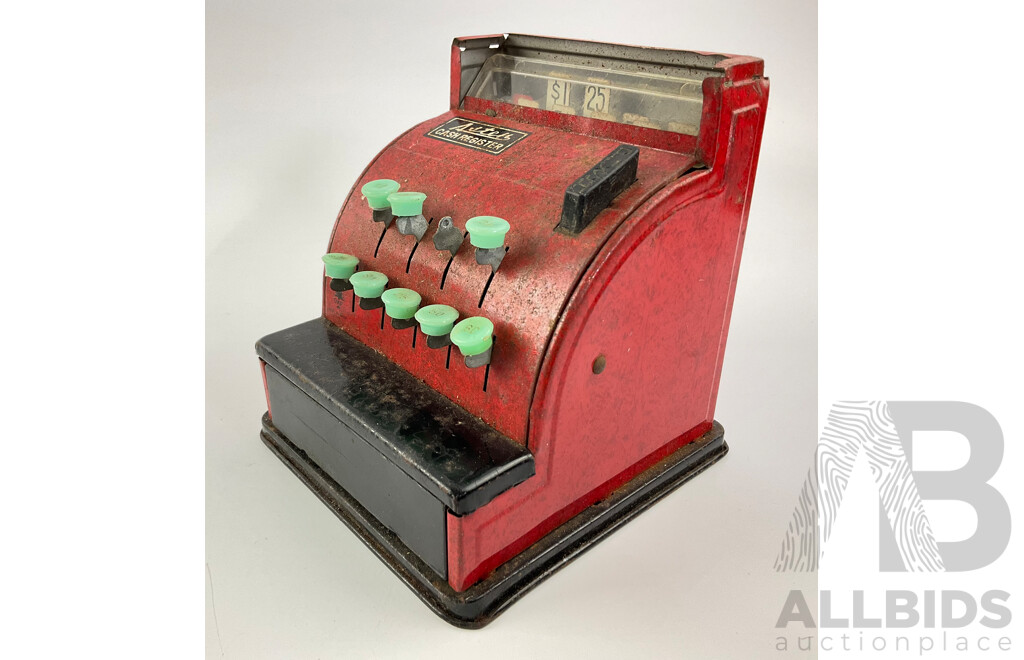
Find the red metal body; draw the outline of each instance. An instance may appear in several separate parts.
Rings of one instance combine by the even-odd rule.
[[[547,533],[711,426],[768,93],[760,59],[727,57],[715,64],[722,71],[704,81],[704,103],[699,136],[689,136],[460,96],[463,47],[499,41],[501,36],[458,39],[452,47],[452,109],[398,137],[365,169],[338,216],[327,251],[358,255],[361,269],[385,272],[392,286],[420,291],[424,304],[445,303],[466,316],[483,315],[494,321],[496,340],[485,392],[485,369],[467,369],[457,354],[412,343],[413,333],[382,324],[381,310],[361,310],[348,295],[340,304],[324,277],[323,315],[535,454],[536,475],[466,516],[448,515],[448,581],[455,590],[464,590]],[[623,142],[640,147],[637,181],[575,237],[555,230],[567,186]],[[506,256],[483,297],[491,268],[477,264],[467,241],[449,264],[449,253],[436,250],[430,242],[440,217],[452,216],[459,228],[476,215],[497,215],[511,222]],[[393,178],[405,189],[427,193],[424,214],[432,223],[420,245],[391,225],[383,234],[358,190],[367,180]],[[529,137],[498,156],[425,137],[426,132],[455,116],[529,132]],[[599,356],[606,366],[599,374],[593,365]]]

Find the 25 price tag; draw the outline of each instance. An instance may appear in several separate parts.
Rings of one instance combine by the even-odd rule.
[[[609,88],[591,84],[587,84],[584,89],[583,102],[582,110],[584,115],[590,117],[600,115],[606,116],[609,114],[610,102],[610,90]]]

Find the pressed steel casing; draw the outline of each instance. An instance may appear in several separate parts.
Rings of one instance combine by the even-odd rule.
[[[381,331],[381,311],[353,310],[351,297],[339,299],[324,280],[324,312],[328,319],[379,351],[510,437],[526,445],[529,407],[546,346],[564,305],[594,254],[626,216],[651,194],[685,172],[694,163],[692,156],[641,148],[637,182],[577,237],[554,231],[560,215],[565,188],[615,148],[617,142],[489,118],[487,122],[528,131],[532,134],[500,157],[425,137],[426,132],[453,117],[469,113],[452,111],[417,126],[393,142],[366,170],[353,191],[369,180],[394,178],[406,189],[425,192],[424,215],[432,222],[418,247],[413,236],[401,235],[393,223],[382,235],[381,224],[371,222],[371,210],[354,191],[338,218],[329,251],[358,255],[361,270],[379,270],[389,277],[389,287],[410,288],[420,293],[424,304],[442,303],[455,307],[463,318],[480,314],[494,321],[496,340],[486,393],[483,389],[484,370],[466,368],[457,358],[447,361],[447,351],[429,350],[420,336],[414,349],[412,330],[393,330],[387,322]],[[433,249],[432,238],[441,217],[451,216],[462,229],[470,216],[489,215],[504,217],[513,225],[505,240],[508,251],[479,305],[492,270],[477,263],[467,238],[449,266],[450,253]]]
[[[384,272],[391,287],[418,291],[423,305],[442,303],[458,309],[461,318],[484,315],[495,324],[495,342],[489,368],[467,368],[457,350],[431,349],[417,330],[393,328],[381,309],[362,309],[350,291],[339,294],[323,279],[323,315],[330,321],[532,453],[537,473],[467,514],[446,513],[447,583],[456,591],[466,590],[560,525],[712,428],[720,373],[768,95],[761,59],[691,53],[708,72],[702,83],[703,105],[698,135],[686,135],[476,98],[464,94],[475,70],[467,63],[506,43],[506,36],[458,38],[452,46],[451,109],[395,138],[363,171],[337,217],[327,250],[357,255],[360,269]],[[636,181],[577,235],[557,230],[566,188],[624,142],[640,148]],[[431,222],[421,242],[374,221],[359,188],[374,179],[395,179],[404,190],[427,193],[422,214]],[[505,242],[508,250],[497,272],[477,263],[468,236],[455,256],[431,243],[441,217],[450,216],[461,230],[469,217],[502,216],[512,225]],[[455,117],[530,134],[498,155],[427,137],[427,133]]]
[[[715,142],[709,169],[692,172],[660,190],[622,223],[602,247],[575,290],[554,331],[531,406],[529,446],[537,464],[537,476],[499,496],[486,507],[460,518],[449,515],[449,580],[457,589],[466,587],[638,473],[711,427],[766,103],[767,80],[757,79],[720,89],[724,101],[719,119],[727,133]],[[600,356],[605,366],[598,375],[592,365]]]

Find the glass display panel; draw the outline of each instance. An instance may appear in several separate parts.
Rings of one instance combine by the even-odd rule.
[[[499,53],[488,58],[469,90],[468,96],[545,110],[690,135],[697,135],[703,103],[702,78],[688,77],[679,69],[657,72],[623,70],[621,61],[616,63],[616,68],[550,61]]]

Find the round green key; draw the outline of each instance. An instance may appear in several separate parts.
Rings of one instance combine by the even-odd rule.
[[[418,293],[410,289],[402,288],[395,288],[384,291],[381,297],[385,307],[386,314],[393,319],[404,320],[412,319],[416,312],[422,299]]]
[[[419,192],[393,192],[386,197],[391,206],[392,212],[395,216],[414,216],[421,215],[423,203],[426,198],[426,194]]]
[[[361,298],[377,298],[381,296],[388,282],[387,276],[382,273],[373,271],[361,271],[351,275],[349,279],[353,287],[355,294]]]
[[[352,276],[359,261],[355,256],[343,253],[328,253],[321,258],[324,263],[327,276],[333,279],[347,279]]]
[[[388,179],[372,180],[366,184],[360,189],[366,199],[371,209],[384,209],[389,208],[390,204],[388,200],[388,196],[398,191],[400,187],[399,183],[393,180]]]
[[[467,357],[483,353],[491,347],[493,340],[494,324],[485,317],[470,317],[461,321],[451,330],[450,337],[451,342],[457,346],[463,355]]]
[[[466,221],[466,229],[469,233],[471,245],[478,248],[498,248],[503,245],[505,236],[510,228],[509,222],[499,217],[491,216],[476,216]]]
[[[432,304],[418,310],[415,314],[415,318],[424,334],[431,336],[444,336],[450,332],[454,323],[459,315],[457,310],[450,306],[441,304]]]

